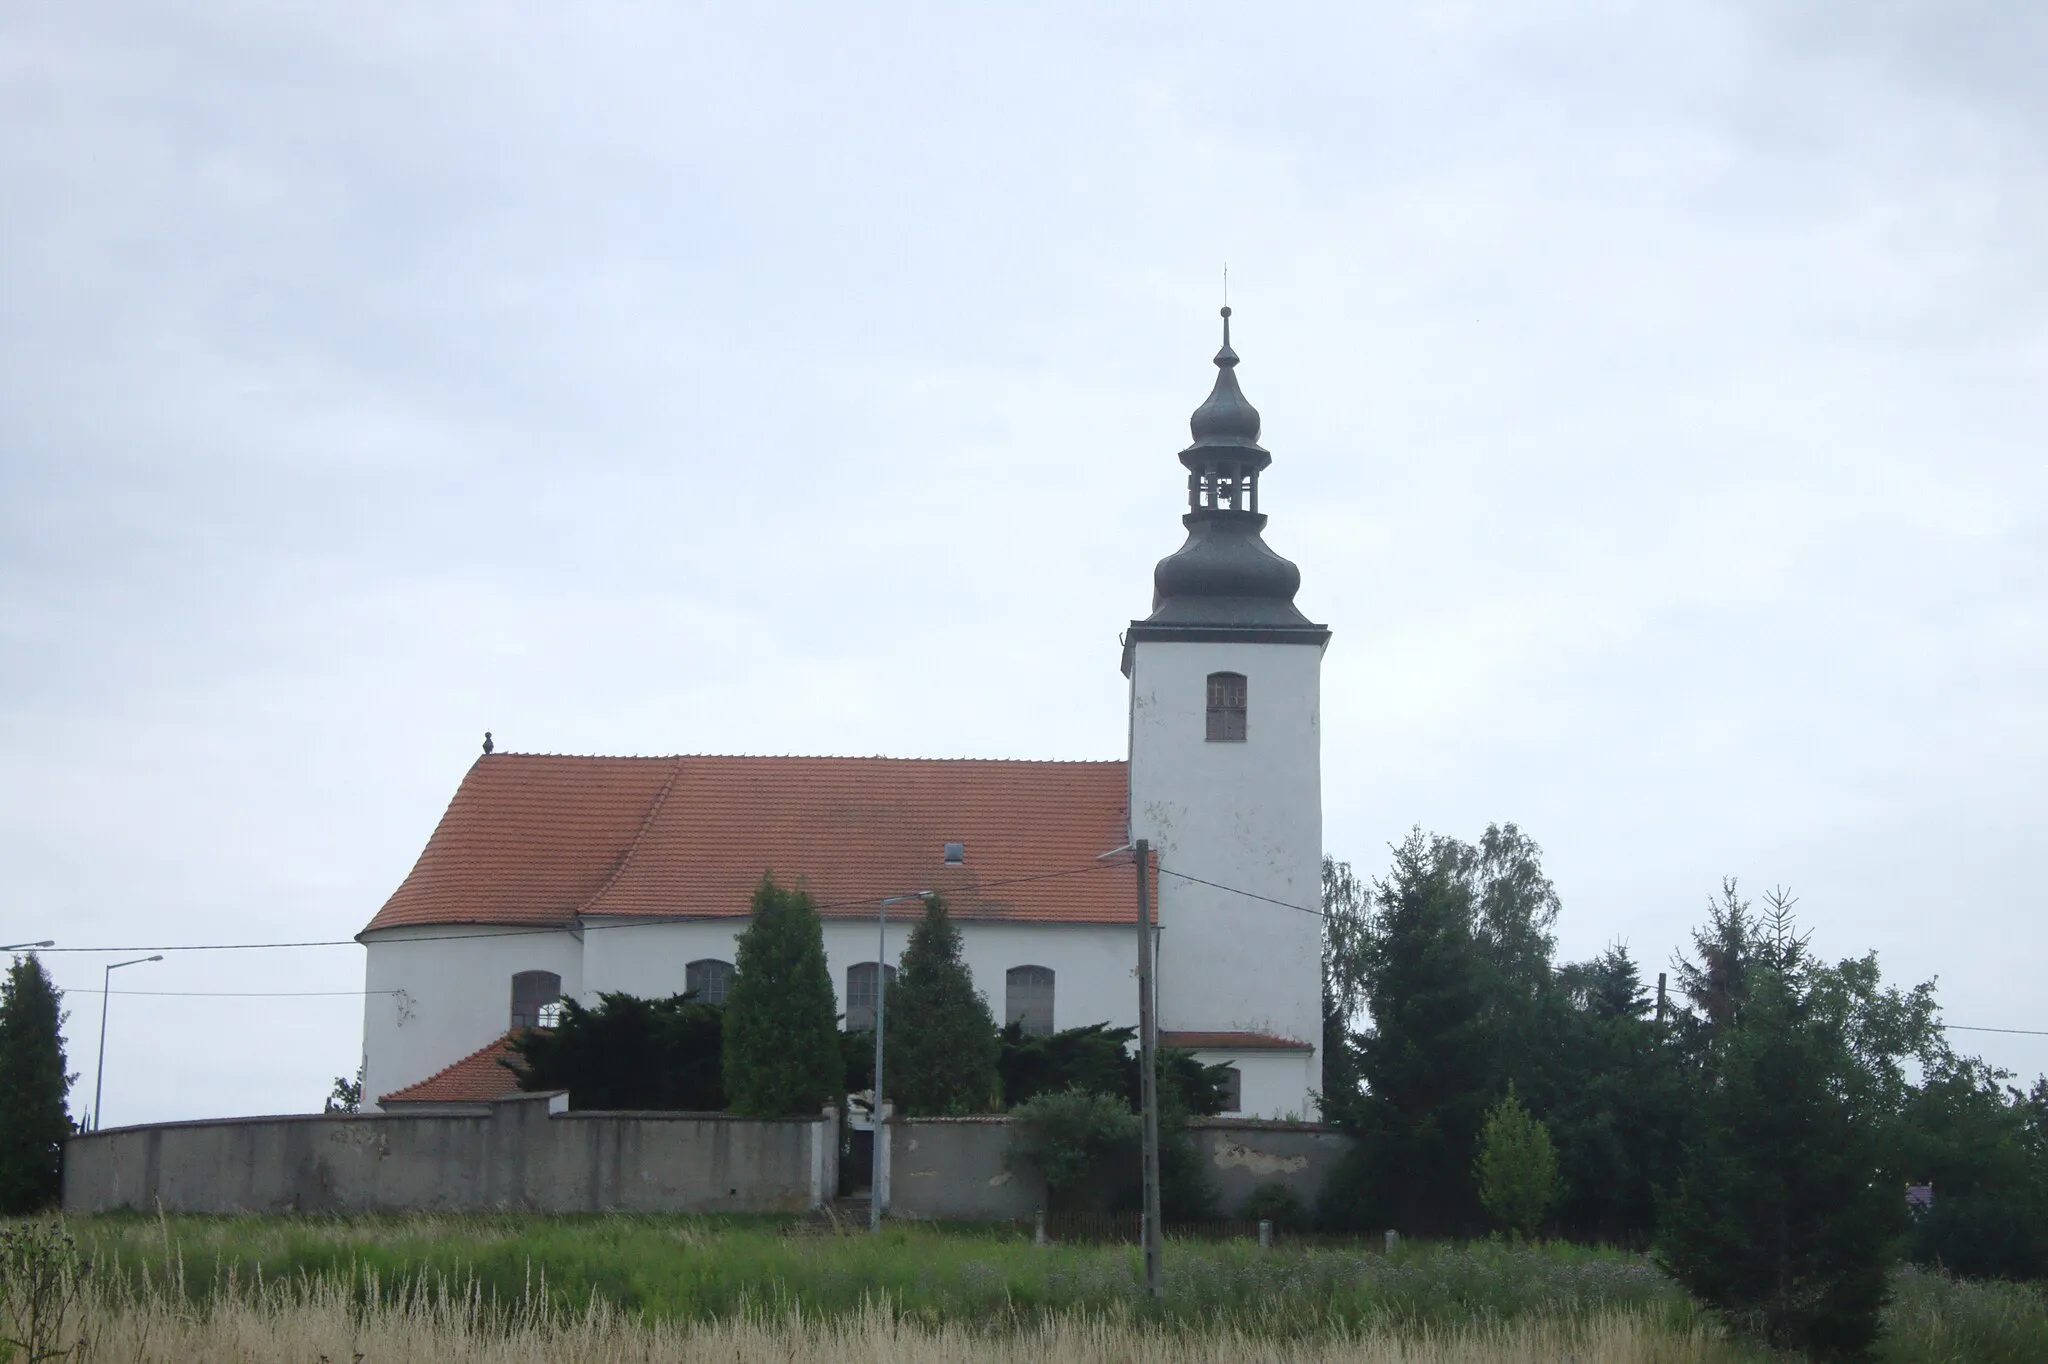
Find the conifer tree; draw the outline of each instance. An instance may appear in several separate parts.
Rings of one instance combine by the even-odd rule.
[[[975,990],[970,972],[963,959],[961,936],[940,896],[926,897],[924,918],[912,929],[897,982],[886,1001],[885,1084],[907,1116],[953,1116],[994,1111],[1001,1103],[1002,1083],[998,1070],[999,1038],[987,1000]]]
[[[722,1047],[724,1086],[730,1111],[745,1117],[815,1116],[825,1104],[841,1102],[845,1067],[838,1033],[836,1000],[826,962],[820,919],[808,892],[778,887],[766,873],[752,896],[752,919],[737,944],[734,979],[725,1006]]]
[[[61,1192],[62,1141],[73,1130],[65,1102],[73,1076],[66,1073],[61,1031],[61,998],[35,954],[16,959],[0,984],[0,1217],[35,1213],[57,1202]]]
[[[1532,1238],[1561,1191],[1556,1153],[1545,1125],[1520,1104],[1511,1081],[1506,1095],[1489,1113],[1482,1132],[1475,1172],[1482,1206],[1519,1238]]]
[[[1805,1350],[1819,1359],[1862,1358],[1875,1337],[1906,1218],[1901,1186],[1883,1168],[1881,1144],[1886,1115],[1865,1101],[1871,1086],[1841,1029],[1817,1005],[1824,1002],[1810,984],[1801,941],[1787,938],[1780,923],[1760,962],[1748,966],[1741,1005],[1717,1028],[1713,1043],[1715,1081],[1703,1095],[1699,1137],[1690,1148],[1678,1190],[1661,1211],[1658,1256],[1669,1273],[1735,1324],[1784,1349]]]
[[[1480,949],[1473,932],[1472,889],[1460,866],[1461,844],[1415,831],[1398,849],[1389,878],[1375,882],[1372,932],[1364,954],[1365,988],[1375,1026],[1357,1044],[1366,1093],[1359,1107],[1359,1145],[1335,1180],[1330,1200],[1334,1220],[1424,1233],[1465,1232],[1480,1221],[1471,1165],[1494,1080],[1494,1045],[1484,1017]]]

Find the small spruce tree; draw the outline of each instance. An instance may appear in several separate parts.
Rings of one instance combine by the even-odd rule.
[[[66,1073],[62,1037],[61,992],[56,989],[33,953],[15,960],[0,983],[0,1217],[36,1213],[56,1203],[61,1193],[62,1141],[73,1129],[65,1105],[73,1075]]]
[[[808,892],[778,887],[766,873],[752,896],[752,919],[737,944],[734,979],[725,1005],[722,1046],[724,1087],[730,1111],[741,1116],[778,1117],[816,1114],[824,1105],[841,1101],[845,1069],[837,1023],[837,1005],[826,961],[820,920]]]
[[[1876,1338],[1906,1217],[1900,1186],[1883,1167],[1879,1116],[1861,1101],[1864,1082],[1845,1037],[1815,1009],[1797,953],[1780,952],[1748,972],[1746,997],[1713,1037],[1716,1080],[1704,1094],[1698,1140],[1691,1145],[1678,1189],[1661,1210],[1657,1258],[1674,1278],[1735,1325],[1782,1349],[1805,1351],[1820,1359],[1862,1359]]]
[[[924,916],[910,934],[897,983],[886,1000],[885,1083],[907,1116],[954,1116],[995,1111],[1002,1101],[1002,1081],[998,1070],[999,1038],[987,1000],[975,990],[970,972],[963,959],[961,937],[941,896],[927,896]]]
[[[1520,1103],[1511,1081],[1506,1096],[1487,1114],[1474,1171],[1483,1208],[1517,1237],[1533,1239],[1546,1213],[1561,1193],[1557,1156],[1547,1128]]]

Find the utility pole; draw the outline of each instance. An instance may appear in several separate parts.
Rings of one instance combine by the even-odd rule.
[[[1667,973],[1659,972],[1657,980],[1657,987],[1655,1013],[1656,1026],[1661,1037],[1665,1022],[1667,1009]]]
[[[1149,847],[1147,839],[1137,839],[1134,846],[1136,871],[1138,939],[1138,974],[1140,997],[1140,1045],[1142,1118],[1143,1250],[1147,1290],[1155,1301],[1163,1296],[1163,1229],[1161,1215],[1157,1076],[1157,1027],[1154,1007],[1152,919],[1149,890]]]

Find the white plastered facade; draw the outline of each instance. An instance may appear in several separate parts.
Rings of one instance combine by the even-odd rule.
[[[687,963],[707,959],[733,962],[745,919],[723,917],[653,922],[592,918],[574,932],[481,928],[391,929],[366,935],[369,991],[365,1021],[365,1095],[368,1101],[415,1083],[504,1035],[510,1022],[512,976],[526,970],[552,971],[561,977],[563,994],[588,1004],[607,991],[662,998],[683,991]],[[1137,1022],[1135,894],[1132,925],[959,921],[965,961],[999,1024],[1005,1016],[1007,972],[1017,966],[1040,966],[1054,970],[1054,1028],[1098,1023],[1128,1028]],[[827,963],[843,1013],[849,966],[876,960],[877,921],[833,918],[823,924]],[[909,903],[893,906],[887,932],[887,961],[897,966],[920,907]]]
[[[1321,962],[1320,670],[1323,647],[1318,643],[1137,641],[1130,648],[1132,837],[1148,839],[1160,865],[1158,995],[1161,1031],[1257,1032],[1309,1044],[1310,1051],[1201,1051],[1203,1060],[1237,1065],[1243,1077],[1242,1111],[1259,1117],[1314,1117],[1320,1084]],[[1246,738],[1242,741],[1207,740],[1208,678],[1218,672],[1246,677]]]

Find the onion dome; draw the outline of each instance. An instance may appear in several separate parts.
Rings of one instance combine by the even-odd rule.
[[[1242,392],[1235,371],[1240,361],[1229,340],[1230,309],[1225,307],[1223,344],[1214,359],[1218,374],[1210,395],[1189,419],[1194,442],[1178,456],[1188,471],[1187,539],[1180,549],[1156,565],[1152,615],[1133,624],[1125,639],[1127,646],[1140,639],[1238,639],[1325,644],[1328,628],[1311,623],[1292,603],[1300,584],[1300,569],[1265,545],[1261,533],[1268,519],[1258,508],[1260,474],[1271,464],[1271,454],[1258,444],[1261,416]]]
[[[1205,458],[1235,452],[1264,468],[1271,456],[1257,444],[1261,421],[1257,409],[1245,398],[1234,372],[1240,360],[1229,343],[1230,308],[1223,307],[1223,343],[1213,360],[1219,371],[1210,395],[1189,419],[1194,442],[1180,457],[1192,469]]]

